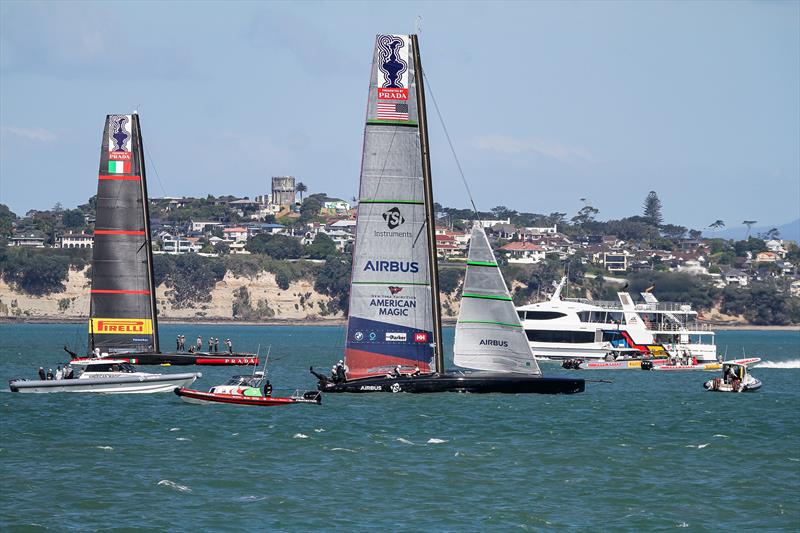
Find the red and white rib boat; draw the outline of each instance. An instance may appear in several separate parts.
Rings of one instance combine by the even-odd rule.
[[[291,397],[272,397],[272,387],[270,383],[265,377],[263,372],[257,372],[253,375],[241,375],[233,376],[226,384],[213,387],[207,392],[184,388],[177,388],[173,391],[185,402],[196,404],[216,403],[257,406],[275,406],[295,404],[321,404],[321,393],[317,391],[296,392]]]

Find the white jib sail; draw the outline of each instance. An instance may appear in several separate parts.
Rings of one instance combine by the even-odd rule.
[[[454,362],[458,366],[479,370],[533,374],[540,375],[541,371],[533,356],[525,333],[481,223],[476,221],[472,229],[469,254],[460,311],[455,333]]]

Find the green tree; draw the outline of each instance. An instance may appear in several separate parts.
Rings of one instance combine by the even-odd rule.
[[[447,294],[453,293],[458,287],[464,276],[464,270],[459,268],[443,268],[438,271],[439,287],[440,292]]]
[[[303,194],[308,190],[306,185],[302,182],[298,182],[295,188],[296,192],[300,194],[301,206],[303,202]]]
[[[650,191],[647,196],[643,208],[643,217],[646,223],[656,227],[660,226],[663,221],[661,210],[662,208],[662,204],[655,191]]]
[[[758,222],[754,220],[746,220],[741,223],[747,226],[747,234],[745,240],[749,239],[752,226]]]
[[[325,233],[319,233],[311,244],[306,247],[306,252],[309,257],[313,259],[323,259],[329,256],[336,255],[338,252],[335,242]]]
[[[0,204],[0,237],[4,237],[7,238],[11,236],[13,228],[13,223],[17,218],[16,214],[15,214],[4,204]]]
[[[350,256],[340,256],[336,257],[329,257],[323,267],[319,272],[315,281],[314,287],[317,292],[330,296],[332,299],[334,310],[340,310],[347,315],[349,304],[349,297],[351,266]]]
[[[256,235],[247,241],[245,248],[252,253],[268,255],[275,259],[295,259],[300,258],[303,254],[303,248],[299,240],[285,235],[272,235],[263,233]]]
[[[62,213],[62,223],[66,228],[74,230],[82,229],[85,224],[85,220],[83,212],[78,209],[70,209],[72,210],[67,210]]]
[[[310,221],[317,217],[323,205],[322,200],[317,197],[317,195],[313,195],[306,198],[302,203],[300,210],[300,217],[299,221],[303,223]]]
[[[52,293],[63,292],[66,288],[64,284],[68,277],[70,265],[70,258],[65,255],[56,255],[47,251],[17,250],[12,253],[8,253],[2,264],[2,276],[4,280],[18,290],[27,294],[36,296],[47,295]]]

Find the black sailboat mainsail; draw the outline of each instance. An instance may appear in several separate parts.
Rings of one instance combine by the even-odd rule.
[[[93,251],[89,343],[91,349],[98,348],[102,353],[159,352],[152,268],[152,249],[150,245],[149,216],[141,133],[138,114],[107,116],[102,142],[98,180],[95,230]]]
[[[208,365],[258,365],[258,357],[248,353],[187,352],[161,353],[159,345],[149,210],[143,143],[138,113],[127,115],[107,115],[102,141],[98,181],[91,284],[89,330],[89,352],[97,356],[126,356],[139,364]]]

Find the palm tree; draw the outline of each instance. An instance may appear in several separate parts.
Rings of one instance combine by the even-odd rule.
[[[756,224],[758,222],[754,220],[746,220],[741,223],[745,225],[746,225],[748,229],[747,231],[747,235],[745,240],[749,240],[750,233],[752,225]]]
[[[301,197],[301,205],[303,201],[303,194],[308,190],[306,185],[302,182],[298,182],[295,188],[297,193],[299,193]]]
[[[725,222],[719,219],[714,222],[708,226],[709,228],[713,229],[715,234],[720,228],[725,226]]]

